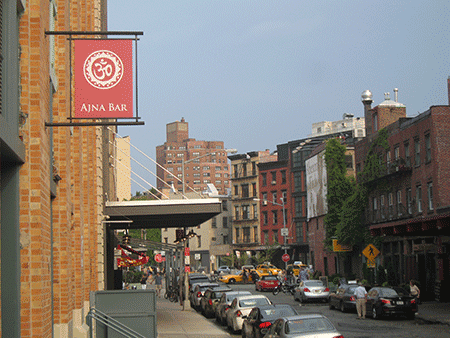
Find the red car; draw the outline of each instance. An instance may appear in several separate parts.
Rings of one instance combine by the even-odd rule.
[[[274,290],[280,283],[277,277],[277,276],[272,275],[268,275],[266,276],[262,276],[262,278],[255,283],[255,290],[258,291]]]

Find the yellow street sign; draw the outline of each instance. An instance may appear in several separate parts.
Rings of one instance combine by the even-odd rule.
[[[347,245],[343,245],[339,244],[337,239],[333,239],[332,241],[333,247],[333,251],[336,252],[345,252],[352,251],[352,249],[351,247]]]
[[[369,260],[368,258],[367,263],[367,268],[375,268],[376,264],[375,265],[375,260]]]
[[[361,252],[368,258],[369,261],[374,261],[375,257],[377,257],[380,253],[380,252],[374,245],[370,244]]]

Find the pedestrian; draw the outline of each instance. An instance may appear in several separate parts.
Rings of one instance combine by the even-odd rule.
[[[161,293],[162,285],[162,277],[159,272],[156,272],[156,274],[153,279],[154,282],[156,286],[156,291],[157,297],[160,297]]]
[[[245,267],[243,270],[243,282],[245,285],[248,281],[248,275],[249,277],[248,271]]]
[[[354,292],[356,299],[356,307],[358,315],[357,319],[365,319],[366,315],[366,310],[367,292],[365,288],[361,282],[358,282],[358,286],[355,290]]]
[[[145,270],[144,272],[141,279],[140,284],[141,282],[141,288],[145,290],[147,285],[146,286],[147,278],[148,278]]]
[[[301,270],[299,274],[299,278],[301,282],[306,281],[310,278],[309,277],[308,273],[304,267],[301,267]]]
[[[416,301],[417,310],[418,310],[418,306],[420,302],[420,290],[417,285],[416,285],[414,280],[411,280],[410,283],[410,294]]]

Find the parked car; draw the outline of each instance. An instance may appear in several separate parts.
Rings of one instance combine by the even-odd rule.
[[[253,308],[248,316],[243,316],[244,320],[242,328],[242,337],[249,338],[262,338],[268,332],[271,325],[278,318],[291,316],[298,315],[297,311],[290,305],[286,304],[272,304],[268,305],[265,305]]]
[[[258,291],[269,291],[274,289],[280,285],[280,282],[276,276],[272,275],[263,275],[262,278],[255,283],[255,290]]]
[[[226,322],[226,313],[229,309],[232,302],[236,297],[246,295],[251,295],[251,292],[247,291],[232,291],[228,292],[224,292],[221,297],[216,307],[215,312],[216,321],[221,324]]]
[[[220,266],[217,271],[218,271],[218,273],[228,274],[232,271],[231,270],[229,266]]]
[[[329,299],[329,308],[332,309],[336,308],[343,312],[350,310],[356,310],[356,298],[354,294],[355,290],[359,285],[353,284],[341,284],[335,293],[330,292]]]
[[[261,264],[256,267],[256,270],[258,270],[264,273],[270,274],[277,275],[283,271],[272,264],[268,263],[263,263],[265,264]]]
[[[252,308],[259,306],[271,304],[270,300],[266,296],[262,295],[249,295],[245,296],[239,296],[234,299],[231,304],[229,309],[226,313],[226,320],[228,328],[234,333],[239,331],[242,329],[243,321],[243,317],[249,314]]]
[[[409,295],[409,292],[402,288],[398,287],[373,287],[368,292],[366,306],[367,315],[372,316],[373,319],[378,319],[385,316],[400,315],[405,316],[409,319],[414,319],[417,311],[417,304],[415,298]]]
[[[232,284],[245,281],[244,280],[243,275],[243,271],[240,271],[239,274],[230,274],[219,277],[219,281],[228,284]],[[262,276],[267,275],[269,274],[265,274],[257,270],[251,270],[250,273],[248,280],[249,282],[253,282],[252,272],[257,274],[260,280]]]
[[[326,338],[344,338],[337,330],[328,318],[320,314],[305,314],[301,315],[279,318],[272,324],[269,331],[264,338],[311,338],[315,337]]]
[[[255,269],[255,266],[253,265],[244,265],[240,268],[243,270],[246,269],[251,270]]]
[[[300,282],[299,286],[295,288],[294,293],[294,300],[298,300],[301,302],[305,302],[311,300],[321,300],[327,302],[329,297],[329,289],[319,280],[309,280]]]
[[[209,282],[207,283],[203,283],[193,284],[193,288],[191,293],[190,294],[190,303],[191,307],[197,310],[201,309],[200,308],[200,301],[204,293],[208,288],[213,287],[219,286],[219,284],[217,283],[213,283]]]
[[[209,277],[207,275],[200,273],[195,273],[188,275],[189,292],[190,291],[192,290],[192,285],[197,283],[209,283],[210,281]]]
[[[204,293],[200,300],[200,310],[203,315],[208,318],[210,317],[214,317],[216,307],[223,293],[232,290],[227,286],[220,286],[216,287],[212,287],[207,289]]]

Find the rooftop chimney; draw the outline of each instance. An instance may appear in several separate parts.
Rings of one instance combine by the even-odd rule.
[[[394,93],[394,98],[395,102],[398,102],[398,88],[395,88],[393,89]]]
[[[365,126],[366,132],[366,136],[367,136],[371,133],[372,129],[372,122],[370,110],[372,110],[371,105],[373,102],[372,98],[372,94],[370,90],[365,90],[361,95],[361,99],[363,103],[364,107]]]

